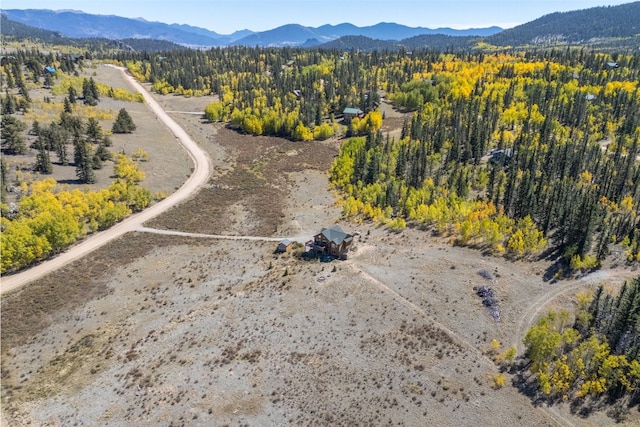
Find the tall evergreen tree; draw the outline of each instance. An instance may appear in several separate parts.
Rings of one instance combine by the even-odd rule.
[[[0,134],[4,142],[6,149],[9,154],[25,154],[27,151],[26,141],[22,133],[26,128],[26,124],[23,122],[10,115],[3,115],[0,126]]]
[[[96,144],[102,137],[102,129],[97,119],[90,117],[86,124],[86,135],[92,143]]]
[[[0,160],[0,203],[6,203],[6,197],[8,181],[8,169],[7,162],[3,156]]]
[[[113,133],[130,133],[136,129],[136,125],[134,124],[132,119],[126,109],[122,108],[119,113],[113,125],[112,130]]]
[[[93,168],[93,156],[89,144],[85,141],[78,137],[74,138],[74,159],[77,178],[83,183],[91,184],[96,182],[96,177]]]
[[[36,147],[38,151],[34,168],[37,171],[43,174],[53,174],[53,168],[50,157],[49,152],[44,141],[42,136],[38,136],[36,143]]]

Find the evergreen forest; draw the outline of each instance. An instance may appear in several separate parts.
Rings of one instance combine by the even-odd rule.
[[[453,238],[454,242],[516,257],[536,256],[548,249],[561,254],[573,270],[596,269],[608,256],[611,245],[622,244],[629,261],[638,260],[640,239],[636,214],[640,200],[637,156],[640,139],[640,55],[590,53],[583,49],[550,50],[520,53],[472,53],[458,54],[429,51],[387,51],[364,53],[325,50],[279,49],[238,47],[203,51],[189,50],[158,55],[126,53],[119,58],[138,79],[152,83],[156,92],[190,95],[215,94],[219,100],[208,105],[205,115],[211,121],[228,122],[243,132],[259,135],[275,135],[302,141],[347,135],[331,171],[332,183],[344,193],[343,207],[345,216],[378,221],[398,230],[410,224]],[[381,133],[382,116],[377,109],[382,94],[402,111],[414,112],[398,138]],[[360,108],[366,114],[347,123],[341,121],[344,108]]]

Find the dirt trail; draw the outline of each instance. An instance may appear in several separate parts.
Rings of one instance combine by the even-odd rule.
[[[460,336],[460,335],[428,315],[425,311],[382,282],[356,266],[353,263],[348,266],[355,272],[363,276],[368,281],[374,284],[384,291],[392,295],[392,297],[407,307],[431,321],[435,327],[439,328],[452,338],[458,345],[465,347],[476,354],[477,360],[481,360],[485,365],[495,368],[495,362],[484,354],[475,346]],[[540,406],[537,409],[551,420],[559,425],[566,426],[573,426],[570,420],[564,417],[553,408]],[[584,286],[582,282],[574,286]]]
[[[173,235],[186,237],[205,238],[217,239],[234,240],[264,241],[273,242],[278,242],[286,238],[287,239],[303,243],[308,241],[313,237],[309,236],[283,237],[266,237],[258,236],[236,235],[220,235],[196,233],[192,233],[173,230],[167,230],[144,227],[143,226],[136,229],[137,232],[143,232],[166,235]]]
[[[518,341],[515,344],[518,355],[522,355],[525,351],[523,340],[527,330],[531,328],[543,310],[547,308],[550,303],[562,295],[571,292],[575,292],[585,287],[586,284],[595,283],[602,283],[614,279],[618,281],[622,279],[627,280],[635,277],[635,272],[625,270],[621,272],[608,270],[606,271],[599,271],[585,276],[576,281],[559,284],[552,290],[546,293],[530,305],[525,313],[519,320],[516,335]]]
[[[107,230],[94,234],[70,248],[66,252],[19,273],[2,278],[0,286],[0,294],[10,291],[35,280],[79,258],[113,240],[129,232],[134,231],[145,222],[155,217],[192,196],[208,181],[211,171],[210,158],[187,133],[171,118],[167,114],[143,86],[136,81],[121,67],[115,67],[120,69],[124,76],[138,92],[142,94],[148,106],[176,137],[178,141],[187,152],[193,160],[194,166],[192,174],[178,190],[163,200],[139,213],[130,216]]]

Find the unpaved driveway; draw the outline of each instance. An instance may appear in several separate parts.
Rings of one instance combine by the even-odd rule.
[[[112,240],[128,232],[134,231],[146,221],[157,216],[168,209],[192,196],[209,178],[211,169],[209,157],[187,133],[171,118],[167,114],[142,85],[125,72],[125,68],[117,67],[137,90],[143,95],[147,104],[160,120],[168,127],[193,160],[194,166],[192,174],[176,192],[158,203],[139,213],[129,216],[121,222],[107,230],[95,234],[77,244],[62,254],[19,273],[2,278],[0,286],[0,293],[5,293],[35,280],[79,258]]]

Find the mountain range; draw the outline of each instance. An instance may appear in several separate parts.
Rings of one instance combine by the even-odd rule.
[[[347,23],[336,25],[325,25],[315,28],[294,24],[290,24],[262,32],[254,32],[247,30],[237,31],[232,34],[224,35],[203,28],[181,24],[169,24],[138,19],[125,18],[111,15],[95,15],[78,11],[64,10],[59,11],[35,9],[19,10],[15,8],[1,11],[10,20],[34,27],[57,32],[67,37],[78,38],[98,37],[115,40],[124,39],[150,39],[170,41],[184,46],[199,47],[230,46],[234,45],[257,46],[294,46],[325,43],[346,36],[362,36],[379,40],[400,40],[420,35],[435,34],[454,36],[488,36],[501,32],[501,28],[495,27],[460,30],[445,28],[432,29],[419,27],[410,27],[393,23],[380,23],[372,26],[360,27]]]
[[[365,51],[388,49],[402,49],[411,50],[427,48],[437,50],[466,50],[478,48],[526,47],[574,45],[603,50],[629,50],[637,52],[640,48],[640,1],[616,6],[598,7],[575,11],[549,14],[532,21],[507,30],[495,27],[460,30],[445,28],[434,29],[409,27],[393,23],[380,23],[372,26],[360,27],[347,23],[336,25],[324,25],[316,28],[290,24],[262,32],[243,30],[226,35],[202,28],[188,25],[169,24],[114,16],[94,15],[76,11],[27,10],[2,10],[2,35],[23,38],[27,35],[33,37],[73,40],[112,40],[129,49],[155,51],[194,47],[254,46],[273,47],[291,46],[349,50],[355,49]],[[46,30],[52,31],[45,36]]]

